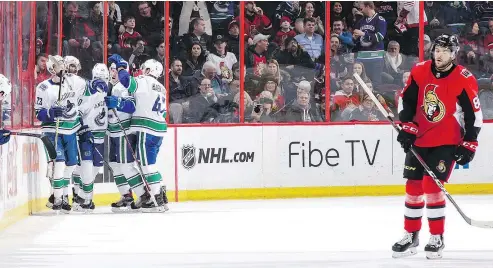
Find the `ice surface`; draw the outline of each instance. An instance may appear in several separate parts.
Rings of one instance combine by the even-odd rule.
[[[447,209],[444,259],[439,260],[426,260],[423,249],[429,238],[427,220],[424,221],[418,255],[403,259],[391,259],[391,249],[393,243],[402,238],[403,214],[403,197],[363,197],[358,198],[337,198],[237,201],[191,202],[171,203],[169,212],[162,214],[113,214],[108,207],[98,208],[93,215],[68,215],[52,216],[50,212],[29,217],[0,233],[0,268],[29,267],[82,267],[86,268],[113,267],[259,267],[355,267],[369,268],[474,267],[488,268],[493,266],[493,229],[482,229],[468,226],[450,204]],[[455,196],[456,200],[469,217],[480,220],[493,220],[493,196]]]

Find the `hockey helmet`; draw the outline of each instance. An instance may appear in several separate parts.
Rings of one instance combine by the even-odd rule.
[[[0,93],[4,93],[2,94],[0,94],[0,99],[2,99],[4,98],[11,93],[12,89],[12,87],[11,83],[8,78],[1,74],[0,75]]]
[[[144,75],[150,75],[156,78],[160,77],[163,73],[163,65],[159,62],[154,59],[150,59],[146,61],[141,65],[141,69]]]
[[[433,60],[434,58],[434,51],[437,45],[438,46],[448,48],[451,52],[453,60],[454,59],[455,59],[460,48],[458,38],[454,35],[443,34],[439,36],[434,40],[431,50]]]
[[[46,64],[48,72],[54,75],[58,74],[60,71],[65,70],[65,64],[64,60],[61,56],[57,55],[54,56],[50,55],[48,56],[48,60]]]
[[[92,72],[92,78],[93,80],[98,79],[100,79],[106,82],[107,84],[109,81],[109,71],[105,64],[101,63],[98,63],[93,67]]]
[[[82,69],[81,66],[80,62],[76,57],[72,56],[65,56],[64,59],[65,65],[70,73],[70,66],[73,65],[75,66],[76,70],[76,72],[80,71]]]

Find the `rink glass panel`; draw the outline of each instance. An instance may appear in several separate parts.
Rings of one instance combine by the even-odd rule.
[[[244,93],[244,123],[269,123],[278,122],[295,124],[299,122],[322,122],[326,120],[325,109],[325,64],[327,45],[326,39],[328,27],[326,17],[327,11],[325,2],[297,2],[293,4],[286,2],[258,2],[252,4],[245,1],[243,23],[245,38],[244,60],[246,68],[243,87]],[[313,22],[307,21],[306,26],[314,28],[314,37],[312,43],[305,35],[304,18],[314,18]],[[268,40],[253,43],[255,36],[261,34],[269,36]],[[266,58],[258,60],[257,53],[263,50],[266,51],[260,54]]]
[[[170,25],[169,46],[170,52],[169,73],[166,73],[169,85],[169,122],[173,124],[207,124],[240,123],[240,112],[238,103],[234,101],[240,91],[240,64],[239,49],[241,41],[239,37],[240,24],[239,11],[240,2],[219,1],[215,2],[206,1],[178,2],[169,2],[170,10],[169,17]],[[197,22],[198,33],[204,26],[205,34],[198,43],[194,32],[195,17],[204,19]],[[220,50],[224,49],[225,57],[220,57],[216,51],[216,45]],[[209,78],[203,83],[202,78]],[[218,45],[214,44],[217,39]]]
[[[398,17],[398,2],[392,1],[384,2],[375,2],[375,10],[386,22],[385,34],[382,42],[384,52],[379,59],[366,60],[361,48],[356,44],[352,47],[340,39],[338,40],[333,38],[328,42],[331,49],[330,66],[330,103],[331,121],[350,121],[354,122],[363,121],[385,121],[375,106],[370,103],[371,109],[369,113],[364,109],[364,92],[355,79],[343,81],[346,76],[351,76],[356,70],[365,81],[372,85],[375,94],[383,105],[390,112],[398,119],[397,108],[398,100],[397,96],[403,87],[406,74],[419,59],[419,20],[415,19],[401,31],[395,24]],[[356,23],[362,16],[363,9],[355,2],[341,2],[331,1],[331,24],[333,28],[337,27],[341,19],[345,26],[345,30],[354,34]],[[351,92],[352,87],[352,97],[345,97],[343,92]],[[412,14],[419,13],[418,7],[409,13]],[[419,5],[417,0],[414,5]],[[364,112],[359,114],[358,110]],[[392,65],[392,61],[397,62]]]

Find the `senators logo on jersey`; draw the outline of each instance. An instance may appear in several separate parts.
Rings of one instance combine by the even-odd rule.
[[[443,119],[445,114],[445,107],[441,100],[438,97],[435,91],[438,86],[436,85],[430,84],[425,87],[424,100],[423,104],[422,109],[428,121],[435,123]]]

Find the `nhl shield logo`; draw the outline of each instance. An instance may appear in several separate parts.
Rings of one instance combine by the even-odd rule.
[[[192,145],[183,145],[182,150],[182,165],[185,169],[189,170],[195,166],[196,162],[195,151],[195,147]]]

